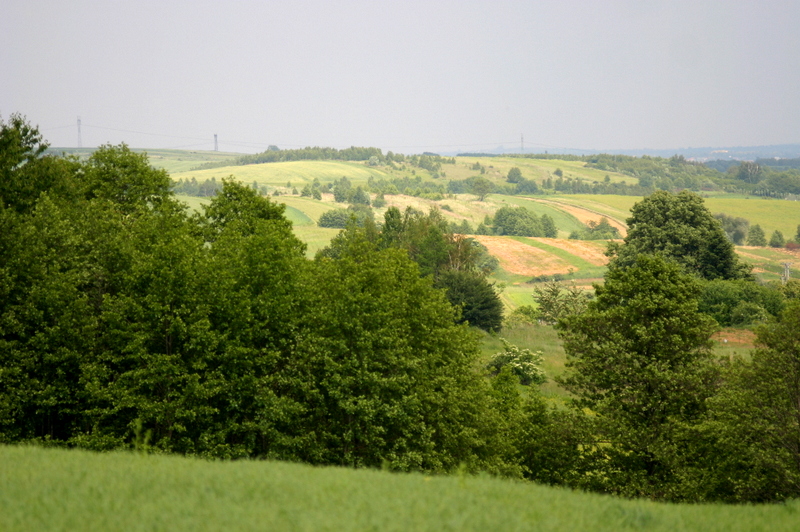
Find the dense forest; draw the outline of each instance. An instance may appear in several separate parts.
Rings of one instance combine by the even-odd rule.
[[[101,147],[87,161],[43,154],[47,144],[22,116],[14,115],[0,125],[0,443],[30,443],[105,451],[130,448],[214,458],[263,458],[408,471],[479,472],[606,493],[675,501],[767,502],[800,496],[800,295],[795,282],[778,287],[759,286],[736,256],[722,226],[695,193],[656,191],[633,208],[626,240],[610,247],[611,264],[593,300],[559,306],[562,296],[577,302],[581,294],[540,293],[542,306],[559,331],[569,358],[567,372],[557,380],[572,396],[565,408],[550,408],[537,387],[544,378],[535,354],[509,345],[485,367],[479,363],[479,327],[491,332],[502,328],[502,306],[486,274],[493,266],[481,247],[451,231],[438,212],[388,210],[382,222],[351,223],[311,261],[280,206],[250,187],[228,180],[201,213],[191,214],[173,198],[169,176],[123,145]],[[759,347],[749,359],[720,360],[712,354],[710,337],[722,320],[758,312],[765,323],[757,329]],[[548,224],[510,209],[491,221],[493,228],[507,233]]]

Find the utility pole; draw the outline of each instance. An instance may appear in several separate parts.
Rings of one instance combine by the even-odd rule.
[[[790,278],[790,266],[794,263],[790,262],[786,262],[782,263],[784,267],[784,272],[781,278],[783,286],[787,284]]]
[[[215,132],[214,137],[214,150],[215,152],[218,151],[218,146],[217,135]]]
[[[77,116],[77,147],[80,148],[82,147],[81,130],[81,118]]]
[[[524,136],[525,135],[521,134],[521,153],[524,153]]]

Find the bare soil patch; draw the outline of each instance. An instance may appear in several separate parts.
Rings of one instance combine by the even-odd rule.
[[[500,267],[509,273],[528,276],[547,275],[558,273],[567,273],[572,265],[558,257],[540,249],[506,237],[494,236],[475,236],[474,238],[485,246],[491,255],[496,256],[500,263]]]
[[[712,335],[712,339],[723,344],[733,345],[750,348],[754,347],[756,336],[754,332],[746,329],[740,329],[726,328]]]

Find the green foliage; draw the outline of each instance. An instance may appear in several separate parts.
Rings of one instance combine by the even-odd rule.
[[[324,212],[319,218],[318,223],[319,227],[327,227],[344,229],[348,224],[352,220],[356,225],[360,227],[373,220],[373,214],[370,208],[362,204],[349,206],[347,209],[334,209]]]
[[[558,234],[558,231],[553,218],[546,214],[543,214],[540,219],[541,224],[542,228],[543,236],[549,238],[557,238]]]
[[[509,183],[519,183],[523,179],[521,171],[518,167],[514,167],[509,170],[506,178]]]
[[[494,184],[490,181],[484,178],[479,177],[473,180],[470,187],[470,192],[478,197],[478,201],[484,201],[487,195],[494,191]]]
[[[569,372],[561,382],[575,397],[576,406],[590,409],[596,416],[593,421],[596,443],[606,443],[586,450],[593,459],[599,475],[585,479],[589,487],[632,496],[668,497],[671,485],[677,484],[671,438],[678,423],[695,421],[703,414],[705,401],[713,392],[714,370],[711,364],[711,343],[709,338],[715,327],[714,321],[697,311],[697,300],[701,287],[695,278],[683,272],[681,266],[657,256],[640,255],[630,267],[609,269],[604,286],[596,286],[597,297],[583,314],[560,321]]]
[[[545,373],[541,366],[543,362],[542,353],[538,351],[535,352],[528,349],[521,349],[501,337],[503,345],[503,351],[496,353],[486,365],[486,368],[496,375],[502,371],[506,366],[519,380],[520,384],[527,386],[533,384],[537,385],[545,383],[547,378]]]
[[[476,452],[491,429],[491,420],[481,409],[488,408],[484,384],[470,368],[478,350],[475,337],[454,324],[452,308],[401,250],[389,249],[375,252],[365,240],[354,238],[348,242],[348,251],[335,261],[321,259],[315,263],[309,280],[310,310],[304,317],[295,355],[299,364],[314,372],[306,427],[315,434],[317,450],[304,458],[308,461],[377,467],[387,461],[392,469],[450,470],[463,462],[475,468],[485,464]],[[487,421],[486,428],[475,424]]]
[[[504,323],[504,328],[512,328],[524,325],[528,325],[536,323],[539,318],[539,313],[537,308],[531,305],[521,305],[505,316]]]
[[[566,286],[554,280],[546,282],[543,286],[534,288],[534,298],[538,305],[537,318],[542,322],[548,324],[555,324],[560,320],[575,315],[579,315],[585,311],[590,299],[587,293],[582,289],[574,285]]]
[[[772,235],[769,241],[769,246],[775,248],[781,248],[785,246],[785,240],[781,231],[775,230]]]
[[[632,215],[627,221],[629,230],[622,246],[610,247],[610,253],[617,255],[612,258],[611,267],[627,267],[633,265],[640,254],[661,254],[683,265],[687,271],[706,279],[736,279],[749,277],[749,268],[738,260],[732,244],[728,239],[720,224],[710,213],[699,196],[687,191],[675,195],[665,191],[657,191],[635,205],[631,210]]]
[[[436,281],[436,286],[445,289],[448,300],[457,308],[461,308],[461,314],[459,322],[464,322],[487,331],[498,331],[502,328],[503,316],[503,305],[492,283],[488,282],[482,273],[474,271],[456,270],[446,270],[441,272]]]
[[[512,207],[506,206],[500,208],[495,214],[492,223],[494,233],[498,235],[527,236],[546,236],[542,220],[533,213],[524,207]],[[548,223],[548,229],[552,234],[552,229],[554,225],[551,218]]]
[[[599,222],[589,221],[586,227],[583,231],[573,231],[570,235],[569,239],[590,240],[603,240],[618,239],[620,236],[619,230],[611,225],[606,217],[602,217]]]
[[[250,233],[255,232],[255,224],[257,220],[270,220],[291,232],[291,223],[284,218],[285,205],[278,203],[273,203],[269,198],[261,196],[251,188],[237,182],[231,177],[223,180],[223,188],[213,199],[210,203],[202,206],[203,210],[202,216],[196,217],[196,222],[203,230],[205,238],[210,241],[214,241],[229,226],[241,232]]]
[[[335,201],[341,203],[348,202],[352,195],[352,186],[349,179],[345,175],[339,180],[337,180],[334,184],[332,192],[334,196]]]
[[[699,300],[699,310],[715,319],[720,326],[743,326],[779,316],[783,309],[784,303],[784,297],[780,290],[772,286],[758,284],[752,281],[738,280],[729,281],[721,280],[715,280],[702,283],[702,290]]]
[[[713,214],[715,219],[719,220],[724,230],[730,241],[737,245],[743,245],[745,241],[745,237],[748,235],[749,221],[744,218],[730,216],[724,213]]]
[[[37,128],[30,125],[24,117],[13,113],[7,122],[0,120],[0,209],[9,209],[21,213],[26,213],[30,211],[41,194],[52,190],[58,195],[68,195],[74,187],[73,162],[56,157],[44,155],[48,145],[43,139]]]
[[[84,189],[88,199],[98,198],[111,201],[127,213],[144,206],[156,204],[171,196],[171,179],[165,170],[157,170],[149,165],[146,154],[133,152],[123,144],[118,147],[107,145],[102,146],[91,155],[84,166],[82,180]]]
[[[207,197],[211,197],[217,194],[222,187],[222,185],[216,181],[215,177],[199,182],[193,176],[191,179],[185,181],[182,179],[172,184],[172,191],[176,194],[180,194],[192,196]]]
[[[800,497],[800,387],[800,302],[790,302],[779,322],[763,326],[757,330],[760,347],[753,353],[750,361],[735,358],[723,372],[723,384],[718,394],[710,400],[707,420],[696,432],[695,439],[702,443],[694,457],[696,464],[692,471],[699,499],[741,503],[771,502]]]
[[[752,246],[758,246],[763,247],[767,245],[767,242],[765,234],[763,230],[758,223],[750,227],[747,237],[747,245]]]
[[[223,458],[258,457],[411,470],[451,471],[461,464],[469,470],[519,475],[502,438],[504,423],[486,382],[476,371],[477,339],[469,329],[457,325],[455,309],[402,249],[377,249],[378,233],[369,224],[341,242],[342,254],[337,260],[306,261],[304,245],[295,237],[283,209],[247,186],[225,179],[221,192],[199,214],[189,217],[182,206],[172,201],[162,175],[126,148],[105,147],[85,162],[69,166],[85,185],[85,196],[59,196],[60,182],[35,194],[30,212],[0,209],[0,436],[0,442],[32,441],[102,450],[144,447],[149,451]],[[447,261],[470,260],[478,254],[466,239],[456,239]],[[418,228],[440,227],[433,223],[418,223]]]
[[[227,160],[219,162],[212,162],[199,165],[193,170],[209,169],[237,165],[247,165],[280,162],[311,160],[368,161],[372,157],[376,157],[379,162],[385,160],[380,148],[360,147],[352,147],[340,150],[334,148],[308,147],[300,149],[281,150],[274,146],[270,146],[265,152],[251,155],[242,155],[232,160]]]

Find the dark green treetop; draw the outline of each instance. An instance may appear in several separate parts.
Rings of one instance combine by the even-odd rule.
[[[718,220],[713,217],[698,195],[685,190],[676,195],[666,191],[656,191],[632,207],[632,216],[626,221],[630,229],[622,245],[611,245],[608,250],[612,257],[611,267],[631,267],[639,254],[660,254],[683,265],[687,271],[706,279],[733,279],[750,277],[749,267],[739,261],[733,247]]]

